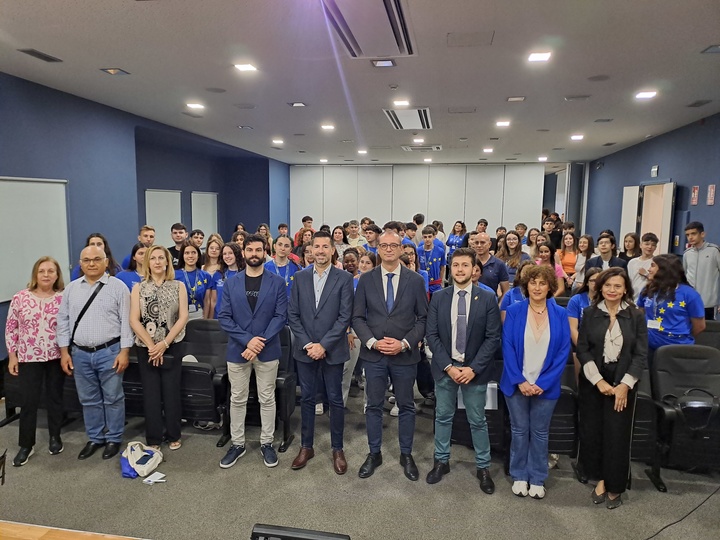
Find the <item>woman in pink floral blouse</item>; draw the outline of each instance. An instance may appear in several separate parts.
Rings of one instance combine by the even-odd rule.
[[[65,376],[60,365],[60,352],[56,339],[57,316],[64,287],[61,269],[57,261],[50,257],[42,257],[34,264],[28,288],[19,292],[12,298],[6,324],[6,345],[9,355],[9,374],[18,377],[23,399],[19,424],[19,451],[13,461],[13,466],[23,466],[34,452],[37,413],[43,381],[45,382],[49,436],[49,452],[53,455],[59,454],[64,448],[59,434],[63,417],[62,400]]]

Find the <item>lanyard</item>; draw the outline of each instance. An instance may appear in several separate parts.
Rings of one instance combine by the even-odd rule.
[[[431,258],[433,250],[427,251],[428,250],[423,250],[425,262],[425,270],[429,273],[431,269],[432,265],[432,258]]]
[[[191,275],[194,271],[196,273],[193,277],[193,281],[195,281],[195,286],[191,286],[188,276],[187,270],[183,269],[184,279],[187,287],[191,294],[190,299],[192,304],[197,305],[196,297],[195,295],[196,291],[196,287],[202,284],[202,282],[198,280],[198,273],[197,269],[191,272]]]
[[[284,279],[286,284],[286,287],[289,287],[289,273],[290,261],[284,266],[285,270],[284,276],[280,273],[279,268],[276,261],[273,261],[273,265],[275,269],[276,274]]]

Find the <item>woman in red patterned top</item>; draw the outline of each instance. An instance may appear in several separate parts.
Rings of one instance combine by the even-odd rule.
[[[60,430],[63,416],[62,399],[65,376],[60,365],[60,352],[56,339],[57,315],[61,301],[64,284],[60,267],[57,261],[50,257],[42,257],[34,264],[28,288],[19,292],[12,298],[6,324],[6,345],[9,355],[9,374],[18,377],[23,399],[19,424],[19,451],[12,463],[18,467],[25,464],[34,451],[37,414],[43,382],[45,382],[49,437],[49,451],[53,456],[63,451]]]

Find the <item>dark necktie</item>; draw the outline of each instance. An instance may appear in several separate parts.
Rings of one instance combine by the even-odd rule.
[[[387,273],[387,291],[386,304],[388,313],[391,312],[394,305],[394,292],[392,278],[394,277],[394,273]]]
[[[456,333],[456,348],[459,353],[464,354],[466,346],[467,320],[466,302],[465,297],[467,291],[462,290],[458,292],[459,297],[458,302],[457,332]]]

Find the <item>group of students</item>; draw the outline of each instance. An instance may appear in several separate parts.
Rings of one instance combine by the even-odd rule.
[[[329,400],[333,468],[339,475],[348,471],[343,449],[344,410],[352,375],[358,360],[365,373],[366,419],[369,453],[358,474],[367,479],[381,463],[382,416],[388,381],[392,382],[399,418],[400,463],[407,478],[417,481],[419,473],[412,455],[415,416],[414,387],[424,369],[430,372],[436,408],[434,466],[425,479],[434,484],[449,472],[450,434],[458,389],[462,390],[476,454],[477,474],[482,492],[494,492],[484,405],[495,352],[502,346],[504,368],[500,384],[511,417],[510,473],[515,495],[543,498],[548,470],[548,429],[568,355],[573,349],[579,378],[580,464],[588,477],[598,480],[591,501],[616,509],[627,482],[630,438],[637,382],[656,348],[666,344],[691,343],[716,310],[720,250],[704,240],[703,225],[694,221],[685,228],[691,247],[682,259],[672,255],[653,256],[658,240],[651,232],[624,244],[627,261],[615,254],[615,238],[609,230],[599,236],[594,257],[592,237],[585,235],[585,249],[570,230],[560,233],[561,254],[557,256],[549,216],[536,236],[517,229],[489,238],[485,219],[469,234],[459,221],[443,243],[442,224],[423,226],[424,216],[416,215],[411,223],[390,221],[381,229],[368,218],[315,232],[309,215],[293,239],[284,224],[273,240],[265,223],[251,235],[239,224],[227,245],[218,234],[210,237],[202,253],[203,231],[188,232],[182,224],[172,225],[173,248],[156,245],[153,227],[143,226],[123,271],[115,261],[105,238],[97,232],[88,237],[76,277],[65,289],[59,263],[47,256],[35,262],[27,289],[13,296],[5,330],[10,374],[19,376],[24,399],[20,417],[19,450],[12,464],[22,467],[34,452],[37,411],[43,380],[47,391],[50,454],[63,452],[61,437],[63,373],[75,376],[89,441],[77,458],[86,459],[103,446],[105,460],[116,455],[123,435],[124,411],[121,380],[134,344],[144,387],[147,443],[157,448],[165,441],[172,451],[181,448],[180,359],[173,353],[190,317],[218,318],[229,339],[227,358],[230,384],[231,446],[219,465],[229,469],[246,453],[244,423],[250,373],[255,370],[261,411],[261,451],[265,465],[275,467],[279,461],[272,444],[275,418],[274,387],[280,353],[279,331],[289,324],[301,391],[302,447],[291,468],[303,469],[314,456],[313,435],[317,392],[322,386]],[[553,301],[566,286],[575,292],[566,310]],[[704,286],[707,301],[690,284]],[[417,246],[414,239],[417,229],[423,235]]]

